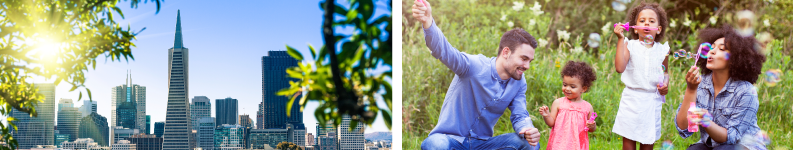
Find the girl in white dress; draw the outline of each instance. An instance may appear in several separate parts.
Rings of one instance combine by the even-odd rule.
[[[668,66],[667,55],[670,49],[668,42],[660,45],[660,41],[663,37],[665,29],[668,25],[668,19],[664,10],[656,3],[643,3],[631,9],[628,15],[628,31],[633,39],[628,40],[622,33],[627,29],[621,24],[615,25],[614,33],[619,37],[615,59],[615,67],[617,72],[622,74],[621,81],[626,85],[622,93],[619,107],[612,132],[623,136],[623,150],[636,150],[636,141],[641,144],[640,148],[649,150],[653,148],[653,143],[661,137],[661,109],[667,93],[667,82],[661,80],[667,72],[664,66]]]

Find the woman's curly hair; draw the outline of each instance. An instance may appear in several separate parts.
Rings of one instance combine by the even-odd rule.
[[[637,22],[636,21],[640,12],[646,9],[653,10],[658,16],[658,24],[662,27],[659,34],[655,37],[654,41],[661,42],[665,34],[665,30],[669,27],[669,22],[667,14],[663,8],[657,3],[650,3],[642,2],[637,6],[633,7],[627,14],[627,18],[630,26],[636,26]],[[630,29],[628,31],[632,37],[638,38],[640,36],[632,30],[636,29]]]
[[[569,61],[568,61],[564,67],[561,73],[562,77],[567,76],[577,78],[582,81],[582,86],[587,87],[591,87],[592,83],[593,82],[597,79],[596,75],[592,67],[588,64],[582,61],[581,62]]]
[[[729,54],[728,64],[730,77],[736,80],[743,80],[755,84],[762,71],[762,64],[766,61],[766,57],[759,50],[756,46],[759,42],[752,36],[745,37],[738,34],[736,32],[730,25],[725,24],[720,28],[709,28],[700,30],[698,34],[700,42],[707,42],[712,43],[721,38],[725,38],[724,41],[727,50],[729,50]],[[701,70],[702,74],[707,74],[712,73],[712,70],[706,68],[707,61],[704,58],[698,57],[699,60],[697,65]]]

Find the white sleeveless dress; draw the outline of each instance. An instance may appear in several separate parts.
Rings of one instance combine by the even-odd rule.
[[[662,101],[665,97],[659,96],[656,85],[659,83],[659,77],[663,76],[662,67],[663,62],[670,49],[668,42],[663,44],[655,42],[652,48],[647,48],[637,40],[625,40],[627,43],[627,48],[630,53],[630,58],[626,68],[621,76],[621,80],[626,86],[623,90],[618,111],[615,120],[612,132],[642,144],[652,144],[661,137],[661,119]]]

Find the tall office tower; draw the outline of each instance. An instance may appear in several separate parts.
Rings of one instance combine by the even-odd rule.
[[[143,134],[136,134],[138,135],[133,135],[126,139],[126,140],[130,141],[131,144],[135,144],[136,146],[136,150],[162,150],[162,144],[163,140],[162,137],[156,137],[155,135]]]
[[[261,101],[258,106],[258,110],[256,116],[256,129],[263,129],[263,115],[264,111],[263,108],[263,104]]]
[[[155,122],[154,127],[154,134],[158,137],[162,137],[164,132],[165,122]]]
[[[213,117],[202,117],[204,118],[200,118],[198,124],[199,124],[198,135],[198,147],[200,147],[205,150],[213,150],[214,148],[214,140],[215,122],[215,118]]]
[[[189,143],[190,143],[189,138],[192,131],[191,126],[190,112],[188,95],[189,79],[188,75],[189,73],[189,54],[188,48],[184,47],[182,39],[181,23],[180,18],[180,11],[177,11],[177,18],[174,47],[169,49],[168,58],[168,69],[169,83],[168,100],[166,114],[166,122],[163,137],[163,150],[187,150],[190,148]]]
[[[292,106],[289,118],[286,113],[286,107],[289,100],[288,97],[275,95],[278,91],[289,86],[289,81],[295,81],[295,79],[289,78],[286,73],[287,68],[297,66],[297,60],[288,55],[286,51],[269,51],[267,56],[262,56],[262,99],[264,112],[263,116],[264,124],[264,129],[275,128],[285,128],[285,123],[303,123],[303,116],[301,111],[300,113],[299,105],[297,101]]]
[[[309,146],[315,145],[314,141],[315,141],[314,137],[315,139],[314,135],[311,134],[313,133],[307,133],[306,138],[305,137],[306,144],[304,145]]]
[[[131,74],[128,73],[125,84],[111,88],[111,127],[121,126],[122,128],[137,129],[144,132],[146,128],[145,123],[145,111],[146,87],[135,84],[132,84]],[[117,134],[114,134],[115,130],[111,130],[111,138]]]
[[[340,149],[345,150],[364,150],[365,146],[365,140],[364,133],[363,124],[359,124],[352,130],[350,130],[350,124],[351,118],[347,115],[343,115],[342,122],[339,126],[339,143]]]
[[[72,99],[60,99],[58,106],[59,108],[57,120],[57,124],[60,135],[61,134],[69,135],[68,141],[75,141],[78,137],[78,131],[81,118],[81,115],[77,108],[73,107]],[[59,145],[59,142],[54,144]]]
[[[253,121],[249,116],[248,114],[242,114],[244,115],[239,115],[239,121],[238,125],[239,124],[245,128],[251,128],[252,130],[253,126]]]
[[[211,104],[209,99],[205,96],[196,96],[192,99],[192,103],[190,104],[190,108],[192,129],[194,130],[198,130],[199,122],[198,124],[199,119],[203,118],[204,117],[211,117]]]
[[[238,123],[237,119],[238,115],[238,101],[239,100],[228,97],[229,98],[221,99],[216,99],[215,105],[216,107],[216,116],[215,114],[216,120],[216,126],[220,126],[224,124],[234,125]]]
[[[93,112],[97,112],[97,101],[87,100],[81,100],[83,101],[83,105],[79,108],[79,110],[81,113],[81,118],[89,115]]]
[[[102,146],[109,146],[109,133],[110,135],[107,119],[95,112],[94,112],[89,115],[85,117],[84,116],[80,122],[78,133],[79,132],[78,138],[90,138]]]
[[[55,98],[55,85],[50,83],[46,83],[44,84],[34,84],[35,87],[39,89],[38,93],[44,95],[44,99],[35,106],[35,109],[38,114],[38,117],[31,117],[30,114],[18,111],[16,109],[12,109],[9,116],[13,117],[17,120],[12,122],[17,126],[17,131],[12,131],[12,136],[17,140],[18,144],[17,149],[29,149],[37,147],[37,145],[54,145],[55,136],[54,132],[56,103]]]
[[[151,117],[150,115],[146,115],[146,123],[145,127],[146,125],[145,133],[147,134],[151,134]]]

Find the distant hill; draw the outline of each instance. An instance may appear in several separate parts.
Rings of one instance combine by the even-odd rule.
[[[392,139],[392,133],[390,132],[372,132],[374,133],[369,133],[364,135],[365,139],[371,141],[383,141],[381,140],[391,141]]]

